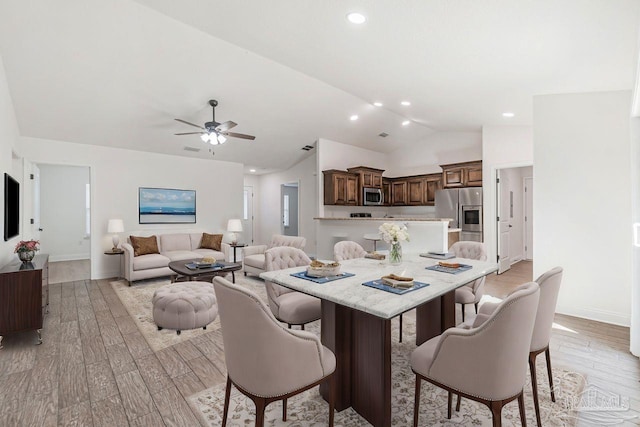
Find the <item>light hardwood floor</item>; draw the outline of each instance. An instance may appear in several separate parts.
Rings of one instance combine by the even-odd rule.
[[[213,331],[154,353],[149,347],[107,280],[91,281],[86,280],[50,285],[50,312],[46,317],[42,345],[35,346],[35,332],[7,336],[3,342],[5,349],[0,351],[0,426],[44,426],[67,425],[98,426],[196,426],[200,424],[184,397],[224,381],[226,371],[220,331]],[[551,345],[552,364],[585,374],[589,383],[631,399],[631,408],[640,410],[640,363],[629,351],[629,329],[581,319],[557,315],[556,322],[563,328],[554,329]],[[526,276],[526,264],[522,264],[506,275],[488,277],[487,289],[505,292],[507,288],[529,280]],[[639,423],[637,418],[626,424]]]
[[[77,281],[90,279],[91,276],[90,271],[90,259],[84,260],[49,262],[49,283],[60,283]]]

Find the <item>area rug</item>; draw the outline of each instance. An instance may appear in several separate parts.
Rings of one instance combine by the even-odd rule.
[[[220,328],[219,317],[205,329],[182,330],[180,336],[173,330],[165,329],[158,331],[152,317],[152,298],[155,291],[161,287],[171,283],[166,277],[161,279],[140,281],[129,287],[126,280],[120,280],[111,282],[112,287],[135,322],[138,328],[151,348],[155,352]],[[254,291],[266,301],[266,293],[264,289],[264,284],[261,280],[250,277],[245,277],[238,274],[236,278],[236,283]]]
[[[415,322],[410,318],[405,318],[403,329],[403,343],[398,343],[397,321],[392,323],[392,426],[410,426],[413,422],[415,375],[411,372],[409,360],[411,352],[415,349]],[[572,397],[580,394],[584,387],[585,381],[582,375],[554,367],[556,403],[551,402],[545,371],[544,358],[539,358],[539,390],[542,424],[546,426],[573,426],[577,423],[576,414],[571,408]],[[422,381],[419,425],[424,426],[440,425],[447,426],[461,425],[492,426],[491,413],[487,407],[467,399],[462,400],[460,412],[453,411],[452,420],[447,420],[447,392]],[[320,397],[317,387],[288,400],[288,422],[282,422],[282,402],[274,402],[266,408],[265,426],[283,426],[325,427],[328,422],[328,404]],[[221,384],[191,396],[187,399],[207,426],[220,426],[223,410],[225,385]],[[233,387],[232,391],[227,426],[234,427],[253,425],[255,418],[255,407],[252,401],[241,394]],[[369,426],[370,424],[350,408],[335,414],[335,427]],[[513,401],[504,407],[502,418],[504,427],[521,425],[517,401]],[[528,425],[536,425],[535,414],[530,386],[528,382],[525,388],[525,400],[527,421]],[[306,329],[316,334],[319,330],[318,322],[314,322]]]

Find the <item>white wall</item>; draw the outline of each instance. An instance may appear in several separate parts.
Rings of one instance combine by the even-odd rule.
[[[482,132],[483,185],[483,221],[484,241],[487,247],[489,260],[495,260],[497,251],[496,234],[496,169],[533,165],[533,135],[532,128],[524,126],[484,126]]]
[[[109,218],[123,218],[125,231],[120,237],[123,242],[129,234],[149,235],[156,233],[194,231],[225,232],[228,218],[241,218],[242,211],[243,173],[242,164],[204,159],[196,159],[105,147],[32,138],[22,138],[22,146],[25,157],[35,163],[87,166],[91,168],[92,212],[91,270],[93,279],[118,276],[119,262],[118,257],[103,255],[104,251],[111,248],[111,237],[107,232],[107,223]],[[138,224],[138,191],[139,187],[175,188],[196,190],[197,204],[197,224]]]
[[[244,174],[244,187],[251,187],[253,192],[253,214],[254,218],[253,223],[253,233],[252,237],[255,243],[260,235],[261,218],[260,211],[260,205],[259,201],[260,195],[260,176],[254,175],[250,175]],[[249,244],[252,242],[248,242],[247,236],[244,232],[241,236],[243,242]]]
[[[557,312],[629,326],[631,310],[631,219],[630,120],[629,116],[631,96],[629,91],[608,92],[538,96],[534,98],[534,155],[536,160],[534,170],[534,275],[536,276],[557,265],[564,267],[564,275],[557,308]]]
[[[6,78],[5,69],[0,55],[0,176],[3,180],[4,173],[8,173],[15,179],[21,183],[21,194],[22,192],[22,175],[21,171],[14,170],[13,152],[18,151],[19,143],[19,133],[18,126]],[[20,235],[6,242],[0,239],[0,267],[17,258],[13,251],[17,242],[21,239]],[[0,184],[0,204],[2,204],[2,227],[4,227],[4,185]]]
[[[86,167],[51,165],[40,164],[40,188],[41,226],[44,230],[41,234],[41,252],[49,254],[49,260],[53,262],[70,260],[89,259],[91,254],[90,237],[86,233],[86,185],[90,183],[90,170]]]
[[[437,132],[429,135],[424,141],[402,147],[389,153],[387,165],[388,169],[385,175],[390,177],[414,175],[443,172],[438,165],[478,160],[482,159],[482,136],[480,132]]]
[[[254,200],[254,204],[259,204],[259,215],[255,215],[259,222],[259,232],[254,239],[256,244],[269,244],[272,234],[281,234],[281,184],[299,181],[299,235],[307,239],[305,251],[310,254],[315,254],[316,247],[315,224],[313,219],[316,215],[318,205],[316,163],[316,153],[302,160],[287,171],[269,174],[261,175],[259,181],[259,198]]]

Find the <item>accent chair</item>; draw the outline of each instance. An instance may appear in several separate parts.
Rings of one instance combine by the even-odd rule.
[[[476,315],[478,312],[478,304],[484,293],[485,276],[475,281],[455,290],[455,303],[460,304],[462,313],[462,322],[465,322],[465,308],[466,304],[474,304]],[[485,243],[470,241],[458,241],[450,247],[449,252],[454,253],[456,257],[483,261],[487,261],[487,253]]]
[[[359,243],[352,241],[340,241],[334,245],[334,249],[333,249],[335,261],[341,262],[340,261],[358,258],[363,258],[367,253]]]
[[[502,407],[517,398],[522,425],[526,425],[523,391],[526,378],[526,365],[524,361],[529,351],[540,293],[538,283],[530,282],[520,286],[500,304],[484,323],[470,329],[452,328],[420,345],[411,355],[411,367],[416,376],[414,416],[414,427],[418,427],[421,379],[425,380],[448,391],[448,408],[447,417],[451,418],[452,393],[480,402],[488,406],[493,414],[493,427],[500,427]]]
[[[276,319],[288,324],[289,328],[293,325],[300,325],[304,331],[304,324],[320,319],[321,315],[321,300],[306,294],[292,290],[265,280],[265,285],[268,298],[269,306]],[[275,247],[265,251],[265,263],[266,271],[271,271],[278,270],[300,266],[308,266],[311,262],[310,258],[300,249],[289,247]]]
[[[283,400],[283,421],[286,421],[287,409],[287,399],[324,382],[329,380],[329,426],[333,426],[335,390],[334,377],[336,362],[334,354],[327,348],[323,346],[317,336],[308,332],[283,328],[268,309],[262,300],[254,293],[217,276],[212,283],[220,306],[219,311],[227,372],[227,378],[222,426],[226,426],[232,384],[243,394],[251,399],[256,407],[256,427],[262,427],[264,423],[264,413],[266,406],[275,401]]]
[[[267,245],[254,245],[243,248],[243,268],[245,277],[249,273],[256,275],[266,271],[265,262],[265,251],[275,247],[293,247],[303,250],[306,244],[306,240],[304,237],[279,235],[276,234],[272,236],[271,242]]]

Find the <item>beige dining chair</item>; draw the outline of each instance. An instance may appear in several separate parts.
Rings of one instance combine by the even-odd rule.
[[[334,252],[334,259],[339,262],[345,260],[353,259],[358,258],[363,258],[367,253],[359,243],[352,241],[340,241],[334,245],[333,254]]]
[[[256,407],[256,427],[262,427],[264,423],[264,413],[266,406],[275,401],[283,400],[283,422],[287,419],[287,399],[324,382],[329,380],[329,426],[333,426],[335,391],[334,373],[336,365],[335,356],[329,349],[323,346],[317,336],[308,332],[283,328],[256,294],[217,276],[213,282],[218,303],[227,372],[227,378],[222,426],[226,426],[232,384],[243,394],[251,399]]]
[[[484,293],[485,276],[455,290],[455,303],[461,304],[462,318],[463,323],[465,320],[465,306],[468,304],[474,304],[476,315],[478,312],[478,304]],[[483,261],[487,261],[487,253],[485,244],[480,242],[468,241],[458,241],[450,247],[449,252],[454,253],[456,257]]]
[[[540,296],[528,359],[530,371],[534,403],[537,425],[541,427],[541,422],[538,391],[537,386],[536,358],[540,353],[544,352],[546,357],[547,371],[549,382],[551,398],[553,402],[555,402],[549,345],[554,317],[563,271],[562,267],[556,267],[541,275],[536,280],[540,288]],[[496,310],[500,303],[491,303],[487,302],[480,307],[478,318],[474,321],[475,325],[481,324]],[[460,404],[460,396],[458,396],[456,410],[459,410]]]
[[[293,325],[300,325],[304,331],[304,324],[320,319],[321,315],[321,300],[301,292],[297,292],[269,281],[265,281],[265,285],[268,298],[269,306],[274,316],[280,321],[288,324],[289,328]],[[310,264],[311,260],[302,250],[292,247],[275,247],[265,251],[265,263],[266,271],[271,271],[278,270],[300,266],[306,266]]]
[[[492,412],[493,426],[501,426],[501,415],[503,406],[517,398],[522,425],[526,426],[523,392],[526,378],[526,365],[524,361],[529,351],[539,297],[539,285],[533,281],[521,286],[501,303],[481,326],[469,329],[452,328],[422,344],[411,354],[411,367],[416,376],[414,416],[414,427],[418,426],[421,379],[425,380],[448,391],[448,406],[447,417],[451,418],[452,392],[487,405]]]

